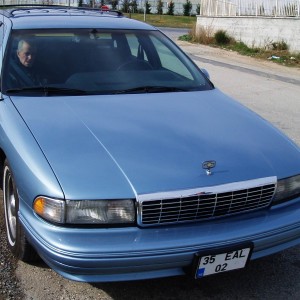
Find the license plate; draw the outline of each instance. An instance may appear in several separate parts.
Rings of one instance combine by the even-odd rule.
[[[195,277],[198,278],[223,272],[244,268],[250,258],[252,250],[252,246],[247,246],[226,250],[223,252],[207,254],[204,255],[198,254],[199,258]]]

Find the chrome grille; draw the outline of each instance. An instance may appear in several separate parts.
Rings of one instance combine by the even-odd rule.
[[[162,197],[161,199],[150,199],[139,201],[139,221],[140,225],[145,226],[196,221],[235,214],[267,207],[270,203],[273,197],[276,185],[275,182],[268,184],[252,187],[217,193],[210,192],[206,193],[201,191],[195,195],[175,197],[166,199]]]

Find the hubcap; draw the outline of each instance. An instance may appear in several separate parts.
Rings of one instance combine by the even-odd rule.
[[[5,212],[6,222],[7,232],[8,238],[10,245],[14,246],[16,239],[16,224],[17,216],[16,205],[16,201],[14,191],[13,178],[12,180],[11,174],[8,168],[6,168],[4,174],[4,198]]]

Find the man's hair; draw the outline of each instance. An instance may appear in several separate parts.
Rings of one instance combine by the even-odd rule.
[[[36,49],[36,47],[32,39],[26,39],[25,38],[21,39],[18,43],[18,48],[17,50],[18,52],[22,50],[24,45],[25,44],[29,44],[35,51]]]

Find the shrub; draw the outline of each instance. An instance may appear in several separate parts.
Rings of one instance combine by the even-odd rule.
[[[227,34],[226,31],[222,30],[218,30],[215,34],[214,37],[217,44],[221,45],[225,45],[229,44],[231,39],[230,38]]]

